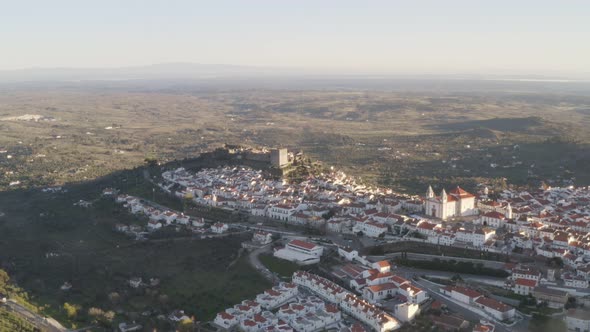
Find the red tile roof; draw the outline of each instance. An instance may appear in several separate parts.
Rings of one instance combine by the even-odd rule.
[[[378,267],[390,267],[390,263],[387,261],[380,261],[376,263],[380,266]]]
[[[373,280],[383,278],[389,278],[393,277],[393,274],[390,272],[385,272],[383,273],[379,273],[372,275],[368,278],[366,279]]]
[[[382,284],[370,286],[368,288],[370,291],[375,293],[376,292],[384,291],[385,290],[396,289],[398,288],[395,284],[391,283],[384,283]]]
[[[450,286],[446,288],[445,289],[454,291],[460,293],[469,297],[470,298],[474,298],[482,296],[482,294],[472,289],[466,288],[467,287],[455,286]]]
[[[491,218],[500,219],[505,219],[505,215],[499,212],[495,211],[490,211],[492,212],[485,213],[483,216]]]
[[[465,198],[470,198],[475,197],[474,195],[464,190],[458,186],[456,188],[449,192],[450,195],[457,196],[457,197],[462,199]]]
[[[313,249],[317,246],[315,244],[299,240],[296,239],[289,242],[289,245],[303,248],[309,250]]]
[[[518,285],[529,287],[536,287],[537,283],[535,280],[519,278],[518,277],[515,281],[515,284]]]
[[[224,311],[222,312],[220,312],[219,315],[224,319],[233,319],[234,317],[234,316]]]
[[[513,309],[512,307],[496,300],[490,298],[484,297],[480,297],[480,298],[475,301],[475,302],[480,304],[484,306],[495,310],[501,312],[505,312],[509,311]]]

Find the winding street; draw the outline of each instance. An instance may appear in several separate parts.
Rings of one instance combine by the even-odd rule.
[[[278,278],[267,268],[264,265],[259,258],[260,254],[270,252],[270,244],[265,245],[265,246],[252,250],[249,254],[248,258],[251,265],[268,280],[274,283]]]
[[[33,324],[42,331],[53,332],[67,332],[68,330],[62,326],[58,322],[51,318],[44,317],[38,314],[33,312],[26,308],[22,306],[13,300],[9,300],[4,304],[7,308]]]

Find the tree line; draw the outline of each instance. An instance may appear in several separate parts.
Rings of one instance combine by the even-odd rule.
[[[430,260],[411,260],[407,258],[407,254],[402,253],[402,256],[395,259],[395,262],[400,265],[415,268],[431,270],[445,271],[457,273],[480,275],[505,278],[510,274],[504,270],[485,267],[482,263],[477,263],[452,260],[441,260],[437,258]]]

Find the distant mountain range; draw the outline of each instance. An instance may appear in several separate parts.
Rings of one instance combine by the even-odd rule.
[[[10,70],[0,70],[0,83],[21,82],[39,82],[58,81],[62,82],[91,81],[142,80],[160,80],[230,78],[251,78],[302,77],[328,79],[326,78],[375,80],[390,79],[452,80],[479,80],[526,82],[567,82],[571,80],[577,81],[590,77],[590,73],[581,73],[570,77],[516,73],[508,71],[498,71],[494,74],[424,74],[392,73],[375,71],[369,72],[338,70],[314,70],[307,68],[250,66],[215,64],[174,63],[153,64],[155,65],[103,68],[33,68]]]
[[[130,80],[139,79],[146,80],[169,79],[196,79],[224,77],[264,76],[293,75],[299,72],[295,69],[264,67],[212,64],[174,63],[153,64],[155,65],[111,68],[32,68],[12,70],[0,70],[0,82],[52,81],[71,81],[94,80]]]

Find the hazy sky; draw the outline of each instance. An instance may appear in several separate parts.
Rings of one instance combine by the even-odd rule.
[[[0,0],[0,70],[33,67],[104,67],[140,65],[168,62],[181,62],[317,68],[337,70],[400,73],[488,73],[513,71],[537,74],[590,72],[590,1],[543,0],[465,0],[349,1],[225,0],[196,1],[132,0]]]

